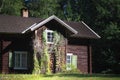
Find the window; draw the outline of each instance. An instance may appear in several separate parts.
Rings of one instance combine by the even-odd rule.
[[[19,51],[15,51],[15,64],[14,69],[27,69],[27,52]]]
[[[73,55],[72,53],[68,53],[66,56],[66,69],[68,70],[77,69],[77,55]]]
[[[46,30],[46,42],[49,43],[53,43],[54,41],[54,34],[52,30]]]

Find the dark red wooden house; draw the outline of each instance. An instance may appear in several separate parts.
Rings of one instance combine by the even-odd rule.
[[[82,21],[80,22],[71,22],[63,21],[57,17],[53,15],[46,19],[34,18],[27,17],[23,17],[4,15],[0,15],[0,73],[31,73],[33,69],[33,40],[36,34],[38,38],[39,36],[39,40],[42,40],[41,37],[43,31],[46,31],[47,39],[47,43],[49,44],[53,42],[52,38],[54,37],[53,32],[53,31],[57,31],[61,33],[65,38],[63,42],[64,42],[64,45],[62,46],[64,54],[66,56],[64,60],[65,60],[65,64],[71,64],[73,63],[77,69],[81,71],[83,73],[91,73],[92,71],[92,62],[91,57],[92,53],[91,50],[91,46],[89,42],[90,39],[97,39],[101,37],[96,33]],[[10,59],[10,54],[14,55],[14,57],[12,57],[12,63],[9,63]],[[72,68],[66,65],[66,69],[69,70]],[[76,58],[74,59],[72,59],[72,57],[74,54]],[[12,66],[12,67],[9,66],[13,65]],[[74,60],[76,61],[71,61]]]

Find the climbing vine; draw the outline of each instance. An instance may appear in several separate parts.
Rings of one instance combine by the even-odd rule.
[[[35,31],[35,33],[33,43],[33,48],[34,52],[33,55],[33,62],[34,60],[33,66],[34,64],[33,72],[31,73],[36,74],[40,74],[41,72],[41,65],[40,61],[41,61],[39,56],[43,54],[41,53],[42,51],[42,46],[40,45],[40,41],[38,37],[37,36],[37,31]]]
[[[54,36],[55,34],[54,39],[54,45],[53,46],[55,47],[53,47],[55,51],[56,63],[56,71],[61,71],[64,64],[65,54],[65,50],[61,49],[64,48],[65,45],[65,41],[63,35],[62,35],[56,31],[54,31]]]
[[[46,66],[46,73],[49,74],[51,73],[50,68],[50,56],[48,52],[48,46],[46,42],[47,39],[46,38],[47,35],[45,31],[43,31],[42,39],[43,43],[43,48],[44,46],[43,51],[44,49],[43,53],[46,54],[42,57],[45,57],[46,61],[45,60]]]
[[[61,67],[64,65],[65,53],[65,51],[64,46],[65,46],[65,42],[64,42],[65,40],[62,34],[61,36],[61,33],[56,32],[58,31],[54,31],[54,35],[53,44],[47,44],[46,41],[47,43],[46,38],[48,37],[46,37],[47,35],[45,31],[46,30],[42,30],[42,35],[40,36],[36,35],[38,34],[36,30],[35,34],[35,38],[33,42],[34,42],[34,53],[33,58],[34,56],[33,60],[34,58],[34,65],[33,74],[41,74],[39,73],[46,74],[50,74],[52,73],[51,68],[50,54],[53,53],[56,55],[54,56],[56,59],[56,66],[55,64],[56,68],[56,71],[60,71],[64,68]]]

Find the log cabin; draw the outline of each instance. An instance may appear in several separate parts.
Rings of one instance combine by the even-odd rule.
[[[99,39],[100,37],[97,33],[92,30],[89,26],[82,21],[80,22],[64,21],[57,17],[58,16],[53,15],[45,19],[38,18],[28,17],[28,12],[25,10],[24,14],[20,17],[20,16],[0,15],[0,73],[32,73],[32,72],[34,68],[34,59],[33,57],[36,52],[37,54],[37,58],[41,58],[39,59],[44,60],[44,59],[43,55],[48,54],[50,63],[50,68],[52,73],[54,73],[62,71],[62,67],[64,66],[66,70],[67,71],[72,70],[73,67],[82,73],[92,73],[92,47],[90,43],[91,38],[92,39]],[[47,48],[47,53],[45,53],[45,49],[43,48]]]

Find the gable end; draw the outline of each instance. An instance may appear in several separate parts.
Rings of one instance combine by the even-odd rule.
[[[33,31],[40,27],[41,26],[54,19],[55,20],[59,23],[64,26],[73,33],[76,34],[78,33],[76,30],[68,25],[60,19],[54,15],[50,17],[39,23],[33,27],[31,27],[31,31]]]

